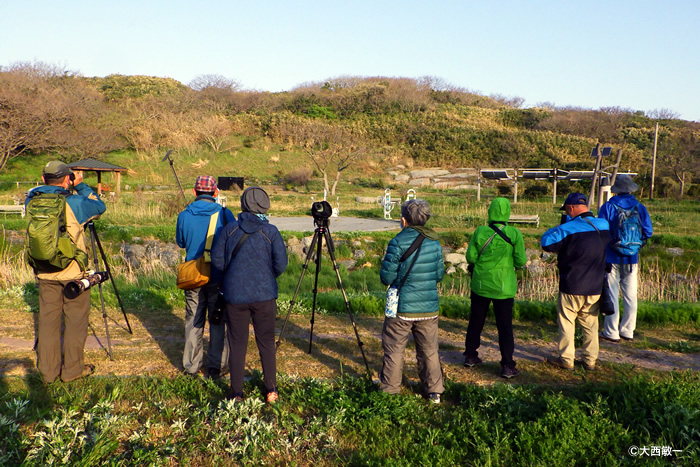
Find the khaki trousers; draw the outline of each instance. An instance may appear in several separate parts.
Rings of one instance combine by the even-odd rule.
[[[38,368],[45,383],[51,383],[59,377],[64,381],[71,381],[82,376],[84,369],[84,346],[86,341],[89,321],[90,299],[90,291],[84,292],[74,299],[67,299],[63,294],[63,288],[67,281],[55,281],[39,279],[39,308],[37,346]],[[65,328],[61,339],[62,319]]]
[[[576,321],[581,326],[583,337],[581,348],[581,358],[586,365],[595,366],[599,352],[598,325],[599,295],[584,296],[580,295],[572,295],[560,292],[557,303],[559,338],[559,356],[564,364],[574,367],[575,349],[574,339]]]
[[[383,366],[380,375],[380,388],[385,392],[392,394],[400,393],[404,358],[404,351],[411,333],[415,341],[417,364],[420,378],[423,384],[423,389],[426,394],[435,393],[442,394],[444,390],[443,378],[438,351],[438,318],[416,321],[408,321],[397,318],[385,318],[382,336],[382,345],[384,352]]]

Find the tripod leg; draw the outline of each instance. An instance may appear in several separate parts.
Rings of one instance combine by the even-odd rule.
[[[302,281],[306,272],[308,268],[308,265],[314,252],[314,247],[318,239],[317,234],[315,234],[313,238],[303,265],[301,274],[291,301],[289,307],[285,320],[277,340],[276,347],[279,348],[281,341],[283,335],[289,320],[290,315],[293,308],[295,304]]]
[[[319,229],[315,234],[315,239],[317,235],[318,237],[317,250],[315,263],[316,267],[313,291],[313,296],[312,313],[310,323],[311,324],[310,329],[309,346],[308,353],[310,354],[312,350],[312,342],[315,319],[315,312],[317,300],[318,286],[318,280],[321,267],[322,246],[323,242],[323,238]]]
[[[113,359],[113,355],[109,330],[106,311],[103,293],[102,284],[99,284],[98,286],[101,304],[102,315],[105,326],[106,337],[108,346],[108,354],[111,362]],[[96,239],[96,235],[94,225],[91,221],[89,224],[90,228],[93,256],[93,260],[95,268],[99,270],[99,259],[97,254]],[[89,291],[82,293],[90,293]]]
[[[368,377],[371,378],[371,373],[363,347],[364,343],[361,341],[357,326],[353,314],[348,297],[344,288],[338,266],[335,258],[333,241],[329,231],[325,230],[324,232],[329,253],[337,278],[339,287],[342,293],[344,299],[347,312],[355,333],[359,349],[360,349],[366,368]]]
[[[104,266],[109,278],[111,283],[121,310],[123,314],[129,333],[133,335],[131,327],[126,313],[111,272],[111,269],[107,260],[106,255],[100,241],[93,223],[91,221],[88,225],[90,226],[91,236],[93,239],[93,251],[95,255],[95,264],[97,265],[96,257],[96,253],[94,251],[94,244],[96,240],[96,242],[103,261]]]

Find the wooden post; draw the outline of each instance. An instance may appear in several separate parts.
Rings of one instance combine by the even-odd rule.
[[[589,210],[594,203],[595,190],[598,174],[601,164],[601,160],[600,143],[597,143],[595,148],[596,154],[596,162],[591,184],[591,187],[589,195],[588,204]]]
[[[121,191],[121,173],[120,171],[116,171],[117,186],[116,190],[117,196],[119,196]]]
[[[553,168],[553,205],[557,205],[556,197],[557,199],[557,186],[558,172],[557,168]]]
[[[481,199],[481,169],[477,169],[477,201],[480,201]]]
[[[517,169],[518,168],[514,169],[514,204],[517,204],[518,198],[518,183],[517,178],[518,174]]]
[[[97,175],[98,182],[97,183],[97,187],[98,195],[101,195],[102,191],[102,190],[101,171],[96,171]]]
[[[649,199],[653,199],[654,186],[655,176],[655,169],[657,149],[658,127],[658,122],[656,122],[653,152],[652,167],[651,184],[650,188]]]

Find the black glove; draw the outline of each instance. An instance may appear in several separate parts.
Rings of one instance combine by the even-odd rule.
[[[606,263],[605,270],[606,273],[611,273],[612,271],[612,264],[610,263]]]

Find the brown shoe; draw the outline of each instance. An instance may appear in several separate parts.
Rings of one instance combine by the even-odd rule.
[[[571,366],[566,365],[561,359],[560,357],[556,358],[555,358],[550,357],[546,358],[546,363],[547,363],[558,368],[569,371],[573,371],[574,369],[573,365]]]

